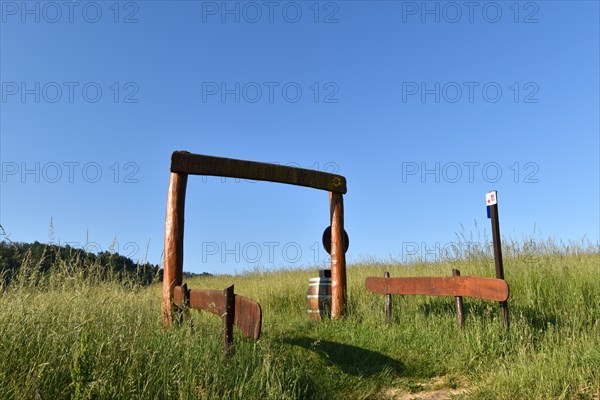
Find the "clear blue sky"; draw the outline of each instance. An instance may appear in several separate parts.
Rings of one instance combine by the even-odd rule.
[[[1,110],[1,223],[12,240],[91,244],[107,251],[114,239],[121,254],[162,263],[164,216],[170,156],[174,150],[315,168],[346,175],[349,190],[345,197],[346,225],[351,241],[348,258],[351,263],[367,258],[408,260],[414,252],[434,260],[436,246],[445,247],[461,232],[490,232],[484,201],[487,190],[498,189],[501,233],[517,240],[527,237],[599,241],[599,48],[599,5],[598,1],[476,2],[228,2],[174,1],[20,2],[2,1],[0,50]],[[327,192],[279,184],[190,177],[187,192],[184,269],[193,272],[231,273],[250,269],[322,265],[326,255],[319,242],[329,221]],[[53,218],[54,238],[48,231]]]

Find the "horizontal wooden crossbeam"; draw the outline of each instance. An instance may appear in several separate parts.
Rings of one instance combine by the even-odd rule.
[[[235,294],[235,310],[234,325],[238,326],[245,336],[257,340],[261,337],[262,311],[259,303],[242,296]],[[226,311],[224,291],[220,290],[189,290],[189,302],[188,307],[195,309],[207,311],[221,317]],[[185,296],[184,289],[180,286],[176,286],[174,290],[174,296],[173,301],[178,307],[183,307]]]
[[[225,158],[190,153],[183,151],[175,151],[171,158],[171,172],[185,174],[217,176],[284,183],[329,191],[334,193],[345,194],[347,190],[345,177],[339,175],[313,170],[266,163]]]
[[[395,278],[367,277],[365,284],[367,290],[375,293],[384,294],[417,295],[450,296],[462,296],[473,297],[497,301],[506,301],[509,296],[509,287],[505,280],[470,276],[454,276],[452,277],[411,277]]]

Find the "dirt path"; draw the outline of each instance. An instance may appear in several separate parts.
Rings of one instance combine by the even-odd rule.
[[[447,386],[443,377],[436,377],[429,381],[417,384],[418,391],[414,392],[410,392],[405,389],[392,388],[384,389],[381,393],[383,398],[391,400],[444,400],[459,399],[467,392],[467,388],[450,388],[444,386]]]
[[[412,393],[407,393],[406,391],[398,389],[386,389],[383,393],[386,399],[395,400],[444,400],[459,399],[461,395],[465,393],[467,389],[442,389],[424,392]]]

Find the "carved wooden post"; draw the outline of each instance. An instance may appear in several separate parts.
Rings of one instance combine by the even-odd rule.
[[[162,307],[163,323],[170,324],[173,320],[173,295],[175,286],[182,285],[183,259],[184,212],[187,178],[187,174],[173,173],[170,174],[167,201],[165,227],[164,258],[163,290],[162,297]]]
[[[344,225],[343,206],[343,198],[342,194],[330,192],[330,206],[331,228],[331,274],[332,284],[331,288],[332,294],[332,304],[331,317],[334,319],[339,319],[345,314],[346,288],[346,269],[345,250],[343,242]]]

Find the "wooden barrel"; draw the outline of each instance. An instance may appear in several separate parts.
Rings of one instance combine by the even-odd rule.
[[[311,320],[317,320],[330,318],[331,314],[331,278],[310,278],[309,281],[307,295],[307,308],[308,318]]]

